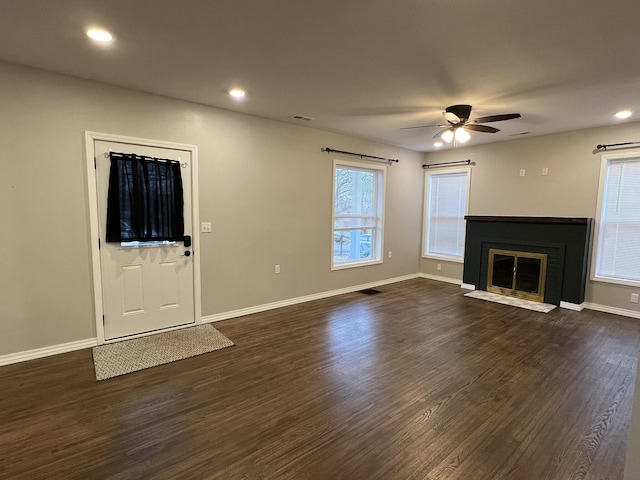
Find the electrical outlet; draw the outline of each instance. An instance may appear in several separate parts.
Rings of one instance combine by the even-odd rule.
[[[524,177],[526,172],[525,173],[525,169],[520,169],[519,174],[520,177]]]
[[[440,271],[442,270],[442,266],[439,262],[437,265],[437,270]]]
[[[548,174],[548,167],[543,167],[542,170],[542,174],[543,176],[547,176]]]
[[[278,264],[276,264],[274,268],[275,274],[280,274],[280,265]]]
[[[631,295],[630,302],[633,303],[638,303],[639,301],[639,294],[637,293],[632,293]]]
[[[392,251],[389,251],[388,254],[388,258],[392,258]]]

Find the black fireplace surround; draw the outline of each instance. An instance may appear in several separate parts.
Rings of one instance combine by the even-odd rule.
[[[548,254],[544,302],[559,305],[561,301],[577,305],[583,304],[587,278],[589,246],[591,236],[592,218],[493,216],[466,216],[466,231],[463,282],[468,285],[474,285],[477,290],[486,290],[489,258],[489,250],[493,248],[498,249]]]

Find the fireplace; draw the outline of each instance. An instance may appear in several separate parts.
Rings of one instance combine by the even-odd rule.
[[[544,302],[547,264],[547,254],[495,249],[490,249],[489,253],[487,287],[487,291],[491,292],[539,302]]]
[[[591,218],[467,216],[463,278],[463,287],[489,291],[493,288],[502,288],[501,294],[537,294],[534,300],[580,310],[584,299],[587,277],[588,255],[592,224]],[[490,259],[492,250],[494,261],[497,251],[499,263],[497,283],[489,281],[490,266],[495,264]],[[538,265],[542,268],[543,257],[546,270],[536,276]],[[520,275],[512,275],[517,262]],[[507,250],[512,259],[500,257]]]

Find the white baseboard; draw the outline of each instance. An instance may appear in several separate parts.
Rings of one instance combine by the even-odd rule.
[[[202,317],[201,322],[206,323],[215,322],[252,314],[288,306],[306,302],[354,292],[357,291],[412,279],[419,278],[421,274],[412,274],[359,285],[318,293],[255,306],[211,315]]]
[[[582,311],[585,307],[584,303],[579,304],[569,303],[571,302],[560,301],[559,307],[562,308],[574,311],[578,311],[578,312]]]
[[[635,310],[622,309],[620,308],[590,303],[585,303],[581,304],[586,308],[592,310],[624,316],[633,318],[640,319],[640,312]]]
[[[0,366],[12,364],[26,361],[74,351],[92,347],[97,345],[97,338],[90,338],[88,339],[82,340],[41,348],[0,356]]]
[[[421,273],[417,275],[421,278],[429,279],[443,282],[455,284],[459,285],[461,284],[461,280],[449,277],[440,276],[431,274],[423,273]]]
[[[239,317],[283,307],[353,292],[361,290],[418,278],[423,278],[460,285],[463,289],[475,290],[475,285],[462,283],[458,279],[422,273],[417,273],[349,287],[319,293],[246,308],[202,317],[200,322],[209,323]],[[0,356],[0,366],[12,364],[93,347],[97,345],[96,337],[82,340]],[[559,307],[571,310],[580,311],[587,309],[640,319],[640,311],[625,309],[590,303],[575,304],[567,302],[561,302]]]

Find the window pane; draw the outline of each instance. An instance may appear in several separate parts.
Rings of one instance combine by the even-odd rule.
[[[375,190],[374,177],[373,172],[342,168],[336,168],[335,201],[335,215],[361,214],[366,215],[375,215],[374,188]]]
[[[355,266],[381,261],[382,255],[382,221],[385,167],[362,165],[352,162],[334,160],[334,185],[333,224],[332,267]]]
[[[625,280],[640,281],[640,256],[637,252],[640,245],[640,158],[608,161],[600,223],[597,269],[596,275],[616,279]]]
[[[426,224],[427,231],[425,253],[446,256],[463,257],[465,229],[464,216],[466,212],[467,199],[468,171],[454,173],[428,174],[428,204]]]
[[[371,229],[356,229],[354,230],[348,230],[334,231],[334,264],[364,260],[370,259],[374,259],[374,231]]]

